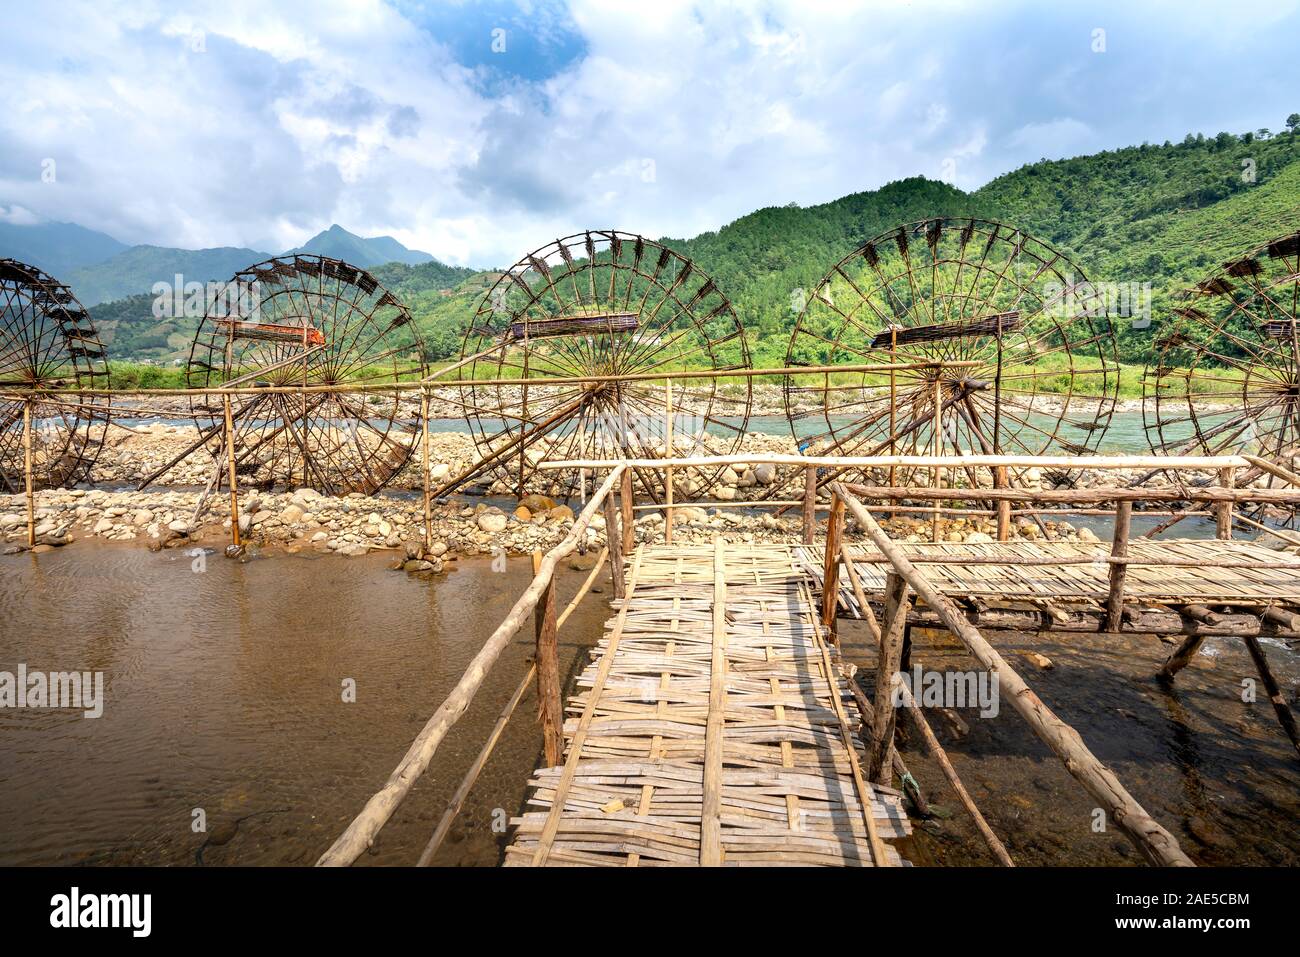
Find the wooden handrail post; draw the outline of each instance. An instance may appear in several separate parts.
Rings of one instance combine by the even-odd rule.
[[[234,428],[230,394],[226,392],[223,396],[223,409],[225,440],[227,456],[228,481],[230,488],[230,503],[232,530],[232,543],[235,548],[241,547],[241,537],[239,522],[236,458],[234,443]]]
[[[633,495],[632,474],[630,469],[625,469],[621,475],[619,496],[622,521],[621,528],[623,554],[630,554],[634,547],[635,539],[634,499]]]
[[[563,719],[558,658],[558,631],[556,621],[555,583],[552,576],[547,581],[534,613],[535,625],[535,658],[536,664],[539,717],[542,727],[546,765],[553,767],[560,764],[563,752],[563,740],[562,731]],[[542,560],[541,550],[535,550],[532,555],[534,576],[540,572]]]
[[[430,464],[429,399],[429,391],[427,387],[422,387],[421,392],[422,454],[423,515],[424,549],[427,554],[432,547],[432,510]]]
[[[623,537],[619,524],[619,511],[611,494],[604,498],[603,511],[606,527],[606,538],[609,557],[613,595],[615,599],[623,599],[625,590],[622,547]]]
[[[1232,539],[1233,511],[1234,506],[1230,500],[1216,504],[1214,508],[1216,520],[1216,538],[1223,540]],[[1224,467],[1219,470],[1219,484],[1226,489],[1235,489],[1235,467]]]
[[[1122,562],[1111,563],[1109,570],[1109,589],[1106,608],[1106,614],[1100,630],[1104,632],[1117,633],[1122,630],[1123,594],[1128,565]],[[1122,501],[1117,505],[1111,555],[1115,558],[1127,558],[1131,524],[1132,501]]]
[[[27,543],[29,548],[34,548],[36,541],[35,526],[33,444],[32,400],[29,398],[24,401],[23,410],[23,435],[25,488],[27,519]]]
[[[842,540],[845,506],[843,499],[836,494],[832,500],[825,545],[824,572],[821,613],[823,625],[831,642],[838,644],[837,623],[839,584],[840,545]]]
[[[900,666],[904,631],[909,611],[908,586],[905,580],[893,571],[886,576],[884,617],[878,659],[875,687],[872,745],[869,757],[869,778],[875,783],[885,785],[889,783],[897,710],[894,705],[893,694],[894,681]]]
[[[811,466],[804,466],[805,487],[803,502],[803,545],[814,545],[816,530],[816,507],[817,485],[816,468]]]
[[[665,472],[665,545],[671,545],[673,541],[674,511],[673,507],[674,497],[674,470],[670,465]],[[674,453],[673,432],[674,417],[672,395],[672,380],[668,378],[665,382],[665,454],[667,458],[672,458]]]
[[[996,504],[997,542],[1008,542],[1010,535],[1010,522],[1011,502],[1007,500],[998,500]],[[993,470],[993,488],[1006,488],[1008,483],[1008,469],[1004,466],[995,466]]]

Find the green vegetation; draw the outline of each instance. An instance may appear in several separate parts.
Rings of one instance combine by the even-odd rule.
[[[719,229],[685,240],[664,240],[707,272],[731,299],[748,333],[754,365],[782,367],[797,311],[797,290],[812,290],[831,267],[865,241],[898,225],[934,216],[981,216],[1019,226],[1072,258],[1093,282],[1151,283],[1153,322],[1146,329],[1121,329],[1122,395],[1140,396],[1142,371],[1175,294],[1228,259],[1300,227],[1300,118],[1283,133],[1263,139],[1256,133],[1189,136],[1179,144],[1144,145],[1063,160],[1043,160],[1008,173],[969,195],[947,184],[916,177],[812,207],[773,207],[759,210]],[[412,266],[394,262],[371,270],[412,311],[431,364],[457,356],[463,333],[495,275],[432,262]],[[193,320],[159,322],[150,315],[150,297],[144,294],[91,309],[116,358],[169,363],[187,356]]]

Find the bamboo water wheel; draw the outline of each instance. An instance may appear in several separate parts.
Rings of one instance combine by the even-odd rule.
[[[108,424],[108,398],[85,394],[57,395],[58,391],[106,388],[108,384],[107,357],[91,319],[69,288],[39,269],[11,259],[0,259],[0,487],[11,493],[23,492],[25,481],[24,405],[31,399],[33,482],[36,487],[61,487],[87,480],[103,443]]]
[[[1180,295],[1170,329],[1156,340],[1157,354],[1145,371],[1143,415],[1148,442],[1154,451],[1165,454],[1216,454],[1249,453],[1291,466],[1300,448],[1300,251],[1299,232],[1271,241],[1226,264]],[[1294,525],[1294,512],[1287,519]]]
[[[267,260],[238,273],[219,295],[212,297],[193,341],[186,372],[189,388],[267,388],[267,392],[231,396],[237,471],[255,485],[308,485],[328,495],[378,492],[405,465],[420,439],[419,408],[402,404],[394,387],[423,379],[426,370],[421,341],[407,309],[368,272],[340,260],[314,255],[293,255]],[[224,411],[220,396],[195,396],[190,406],[201,435],[222,442]],[[336,386],[334,391],[306,392],[306,388]]]
[[[730,302],[696,264],[668,247],[638,235],[612,230],[577,233],[533,251],[500,275],[484,297],[464,337],[461,358],[472,380],[524,380],[516,383],[461,388],[460,396],[480,460],[438,492],[487,476],[496,490],[531,488],[565,500],[582,494],[582,469],[535,472],[540,461],[663,457],[670,447],[674,456],[725,454],[738,450],[750,414],[751,390],[748,377],[664,380],[673,372],[748,368],[750,356],[745,333]],[[673,487],[688,495],[703,493],[722,471],[716,468],[676,474]],[[641,493],[659,501],[665,486],[658,474],[637,474]],[[607,382],[573,381],[596,376],[643,376]],[[528,383],[535,379],[560,380],[548,385]]]
[[[785,389],[787,419],[801,449],[811,454],[843,455],[1006,453],[1039,454],[1050,451],[1085,454],[1095,450],[1115,407],[1119,370],[1114,332],[1108,319],[1098,314],[1097,297],[1077,265],[1057,250],[1014,227],[978,219],[937,218],[899,227],[868,241],[834,266],[808,296],[790,340],[787,365],[808,365],[974,361],[975,367],[788,377]],[[887,479],[896,484],[929,484],[929,470],[893,469]]]

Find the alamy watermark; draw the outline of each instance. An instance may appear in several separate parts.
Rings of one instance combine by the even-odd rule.
[[[239,280],[231,281],[185,282],[183,274],[175,274],[172,282],[159,281],[150,288],[153,295],[152,314],[158,319],[215,317],[253,322],[260,321],[261,290],[259,281],[246,282]]]
[[[103,714],[104,698],[104,672],[28,671],[25,663],[19,665],[16,672],[0,671],[0,708],[76,709],[82,711],[85,718],[98,718]]]
[[[1053,280],[1044,285],[1044,313],[1056,318],[1067,319],[1079,317],[1131,319],[1132,329],[1142,329],[1150,326],[1152,313],[1152,286],[1150,282],[1092,282],[1085,280],[1076,283],[1071,276],[1066,284]]]
[[[980,718],[996,718],[1000,709],[998,674],[985,671],[925,671],[919,664],[913,666],[911,673],[898,672],[898,684],[894,687],[892,701],[894,707],[902,707],[904,700],[902,687],[908,690],[919,708],[977,708]]]

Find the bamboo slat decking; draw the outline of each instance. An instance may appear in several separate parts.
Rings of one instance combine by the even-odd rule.
[[[906,863],[886,840],[905,837],[911,829],[897,791],[865,781],[858,735],[859,717],[834,649],[822,633],[808,578],[791,546],[714,543],[708,546],[641,546],[628,564],[627,591],[567,706],[564,765],[539,769],[530,783],[529,810],[511,822],[518,828],[505,860],[509,865],[861,865]]]
[[[1105,604],[1109,588],[1109,543],[1048,542],[1010,542],[1004,543],[897,543],[899,549],[914,563],[941,557],[953,561],[943,564],[922,563],[920,567],[935,586],[950,595],[1013,600],[1090,600]],[[1190,602],[1260,604],[1300,601],[1300,556],[1274,551],[1249,542],[1230,540],[1151,540],[1138,538],[1130,542],[1124,591],[1127,599],[1144,602],[1184,604]],[[891,564],[869,546],[854,545],[849,549],[863,588],[869,593],[881,593]],[[819,588],[824,558],[820,547],[800,546],[799,561]],[[846,573],[841,573],[841,600],[851,607],[855,605]],[[1233,562],[1281,567],[1233,567]],[[1142,561],[1187,563],[1183,564],[1143,565]],[[1095,559],[1085,563],[1051,564],[1080,559]]]

